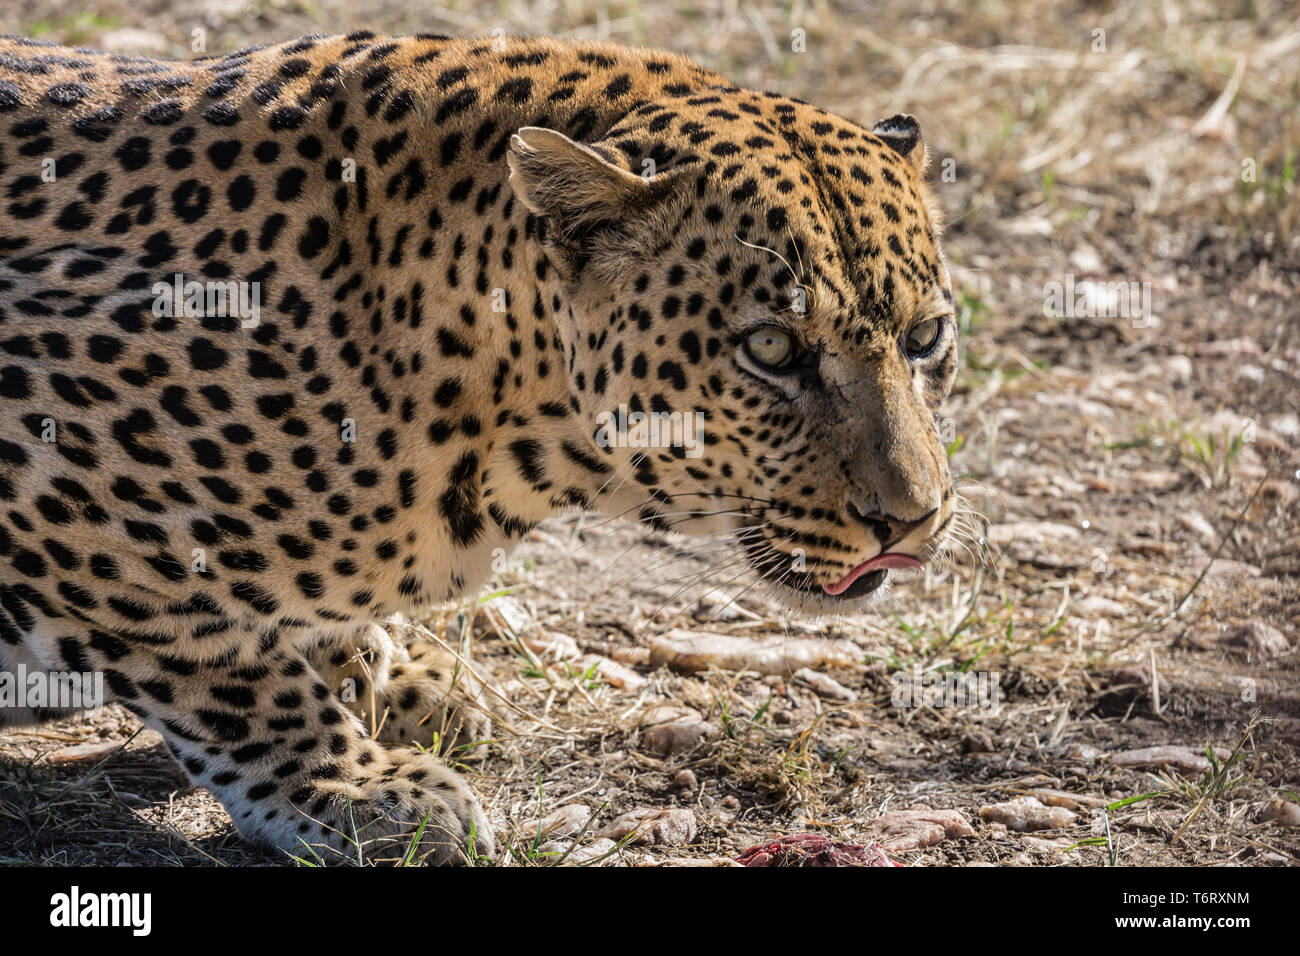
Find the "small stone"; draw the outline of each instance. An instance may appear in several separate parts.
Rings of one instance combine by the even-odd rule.
[[[1070,262],[1078,273],[1097,274],[1102,270],[1102,262],[1096,250],[1091,246],[1085,243],[1081,243],[1069,254]]]
[[[704,857],[686,857],[663,859],[647,865],[658,867],[703,867],[710,868],[714,867],[735,868],[742,867],[742,864],[728,857],[718,856],[706,856]]]
[[[1023,796],[1013,800],[983,807],[979,810],[980,819],[990,823],[1001,823],[1011,831],[1022,832],[1062,828],[1072,824],[1077,817],[1075,813],[1063,807],[1055,806],[1049,807],[1033,797]]]
[[[716,729],[711,725],[701,721],[684,720],[658,724],[645,729],[642,734],[642,743],[650,753],[663,757],[691,750],[698,744],[714,735]]]
[[[1203,749],[1190,746],[1165,745],[1118,752],[1110,755],[1110,762],[1116,766],[1123,767],[1149,769],[1157,769],[1169,767],[1191,773],[1202,773],[1211,770],[1211,765]],[[1217,759],[1226,759],[1230,756],[1227,752],[1215,749]]]
[[[1040,849],[1056,851],[1066,846],[1071,845],[1073,841],[1067,837],[1045,838],[1025,834],[1020,837],[1020,842],[1029,849]]]
[[[1273,798],[1261,811],[1258,818],[1260,822],[1268,822],[1290,827],[1300,827],[1300,804],[1280,798]]]
[[[639,647],[616,647],[609,652],[612,660],[630,667],[649,664],[650,654],[648,648]]]
[[[1103,617],[1122,617],[1128,613],[1128,609],[1120,603],[1111,599],[1098,595],[1088,595],[1075,599],[1074,604],[1074,609],[1087,618]]]
[[[677,790],[682,790],[692,793],[696,792],[699,788],[698,780],[695,774],[689,769],[682,769],[674,777],[671,783],[671,788]]]
[[[690,843],[697,833],[697,823],[693,811],[682,808],[640,808],[622,814],[603,827],[594,835],[598,838],[621,840],[627,838],[630,844],[677,845]]]
[[[1039,543],[1050,541],[1068,541],[1080,538],[1080,531],[1072,525],[1043,521],[1018,521],[1008,523],[993,525],[988,529],[988,538],[994,544],[1005,547],[1016,541],[1031,541]]]
[[[1097,808],[1105,806],[1114,801],[1103,797],[1045,788],[1035,788],[1028,794],[1049,806],[1060,806],[1075,811],[1091,808]]]
[[[887,812],[872,822],[871,827],[884,849],[895,852],[933,846],[947,839],[973,835],[975,831],[964,816],[956,810],[910,809]]]
[[[1260,567],[1244,562],[1222,558],[1218,558],[1211,561],[1206,572],[1207,576],[1217,578],[1259,577],[1261,573]]]
[[[1237,358],[1258,356],[1262,353],[1262,349],[1258,341],[1250,338],[1242,337],[1238,338],[1203,342],[1197,348],[1197,354],[1205,356]]]
[[[713,667],[731,671],[753,671],[763,674],[785,675],[797,669],[818,666],[851,667],[859,662],[862,652],[850,641],[787,637],[783,636],[760,640],[730,635],[694,632],[675,629],[650,639],[650,660],[653,665],[666,665],[679,672],[694,673]]]
[[[1105,755],[1103,751],[1092,745],[1084,743],[1075,743],[1068,748],[1065,754],[1066,758],[1070,759],[1087,761],[1091,762],[1100,759]]]
[[[1191,380],[1193,365],[1191,359],[1184,355],[1175,355],[1168,358],[1166,362],[1167,374],[1171,381],[1177,384],[1184,384]]]
[[[611,685],[621,689],[633,691],[642,689],[648,682],[645,678],[623,665],[602,656],[588,654],[583,657],[573,666],[584,674],[594,667],[594,673]]]
[[[688,720],[701,720],[703,715],[697,710],[679,703],[657,703],[648,707],[638,716],[638,723],[643,727],[675,721]]]
[[[1228,643],[1246,648],[1254,658],[1269,658],[1278,656],[1290,650],[1290,645],[1286,637],[1280,630],[1257,620],[1249,620],[1242,623],[1228,634]]]
[[[113,740],[79,744],[60,748],[48,753],[45,757],[46,762],[53,764],[75,764],[97,762],[103,760],[122,749],[124,742],[119,740]]]
[[[717,603],[701,600],[692,611],[692,616],[696,622],[706,625],[716,622],[725,622],[737,620],[744,616],[744,612],[733,601],[724,603]]]
[[[794,672],[794,677],[811,687],[815,692],[824,697],[851,702],[859,700],[857,693],[841,684],[826,674],[814,671],[808,668],[800,668]]]
[[[727,810],[736,811],[741,808],[741,804],[738,798],[734,795],[728,795],[720,800],[718,805],[722,808]]]
[[[522,634],[531,629],[533,625],[533,617],[527,608],[517,599],[507,595],[492,600],[483,606],[497,613],[505,627],[517,635]]]
[[[1190,511],[1180,514],[1178,519],[1184,528],[1190,531],[1207,544],[1216,544],[1218,540],[1218,534],[1206,518],[1198,512]]]
[[[562,865],[601,865],[608,860],[601,859],[614,851],[617,845],[615,841],[605,838],[595,840],[590,844],[574,849],[563,861]]]
[[[569,804],[553,811],[543,817],[540,824],[541,834],[544,839],[556,840],[575,836],[588,824],[592,812],[589,807],[579,804]],[[525,832],[536,832],[536,825]]]
[[[1140,489],[1155,492],[1164,492],[1172,490],[1182,484],[1184,478],[1181,473],[1164,469],[1138,469],[1129,473],[1129,480]]]
[[[572,660],[580,657],[582,653],[574,639],[567,635],[549,631],[543,631],[537,635],[521,638],[523,644],[543,661]]]

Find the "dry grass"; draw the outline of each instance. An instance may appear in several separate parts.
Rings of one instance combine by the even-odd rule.
[[[701,825],[690,847],[625,846],[608,857],[625,863],[730,855],[777,832],[814,828],[862,842],[881,810],[921,806],[960,809],[976,823],[979,806],[1040,788],[1062,789],[1111,806],[1039,841],[977,823],[977,835],[897,854],[910,864],[1295,864],[1300,858],[1298,831],[1256,819],[1267,800],[1300,792],[1297,634],[1300,630],[1300,317],[1300,188],[1300,27],[1287,4],[1141,3],[1051,5],[1032,0],[932,4],[926,15],[864,3],[716,3],[672,9],[634,3],[551,2],[430,6],[381,0],[360,12],[343,3],[103,2],[94,17],[64,0],[44,3],[45,14],[2,0],[0,29],[86,44],[115,43],[185,55],[192,27],[204,26],[211,52],[311,32],[436,30],[598,36],[682,50],[743,84],[785,91],[865,123],[901,110],[918,114],[931,149],[966,339],[965,366],[951,404],[953,466],[991,538],[973,541],[972,560],[898,584],[876,614],[814,626],[790,618],[745,587],[679,542],[586,518],[559,519],[529,541],[463,635],[475,669],[501,689],[492,744],[457,753],[510,848],[500,862],[540,866],[557,860],[537,851],[536,816],[574,802],[599,809],[596,824],[640,806],[690,807]],[[240,844],[211,796],[189,788],[148,731],[95,770],[50,764],[41,756],[74,740],[128,739],[139,725],[114,710],[95,719],[0,738],[0,843],[11,862],[276,863]],[[862,662],[832,674],[859,699],[836,702],[790,676],[638,669],[647,686],[622,690],[583,667],[547,666],[511,638],[495,608],[505,606],[523,632],[560,631],[589,652],[631,660],[649,635],[682,626],[755,636],[816,634],[855,642]],[[1159,323],[1045,317],[1044,284],[1066,276],[1152,284]],[[1002,710],[891,707],[892,674],[912,667],[931,674],[998,672]],[[647,708],[668,703],[691,707],[716,729],[716,740],[666,760],[646,752],[639,727]],[[1163,744],[1220,747],[1236,756],[1205,773],[1130,769],[1088,755]],[[1264,622],[1285,634],[1291,649],[1272,657],[1228,639],[1243,622]],[[429,618],[435,634],[460,640],[451,611]],[[692,794],[670,785],[682,769],[700,780]],[[806,30],[807,54],[789,52],[793,29]]]

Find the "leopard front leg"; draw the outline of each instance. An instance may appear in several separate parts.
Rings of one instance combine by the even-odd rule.
[[[395,615],[383,624],[370,625],[346,640],[318,648],[309,655],[325,682],[362,721],[371,735],[384,742],[407,745],[414,743],[442,754],[455,750],[460,757],[492,735],[492,721],[484,686],[453,653],[423,635],[401,615]]]
[[[139,649],[114,664],[121,677],[115,683],[122,701],[163,734],[172,750],[193,780],[212,791],[225,806],[243,837],[296,857],[337,862],[356,860],[395,862],[409,857],[439,865],[492,854],[494,836],[467,783],[432,753],[383,745],[372,739],[299,651],[283,642],[267,640],[255,659],[228,664],[175,663]],[[417,844],[413,836],[424,826]]]

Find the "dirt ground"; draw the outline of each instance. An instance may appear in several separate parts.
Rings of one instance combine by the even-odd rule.
[[[1300,29],[1293,4],[1003,1],[917,4],[722,2],[690,6],[587,2],[456,3],[102,0],[91,15],[81,3],[0,1],[0,30],[113,49],[186,56],[196,26],[212,52],[314,32],[434,30],[596,36],[681,50],[744,84],[799,96],[866,124],[900,110],[916,113],[929,142],[964,335],[964,367],[947,408],[952,467],[973,510],[970,539],[953,567],[899,575],[869,615],[810,624],[783,613],[708,545],[586,515],[555,520],[533,535],[487,595],[463,608],[428,610],[430,629],[471,652],[472,668],[498,688],[481,699],[497,713],[490,743],[456,753],[499,831],[499,865],[719,863],[782,833],[814,832],[852,843],[880,842],[905,865],[1297,865],[1300,856],[1300,266]],[[189,785],[155,734],[115,707],[94,716],[0,737],[0,863],[247,865],[286,863],[246,847],[213,797]],[[737,635],[792,651],[808,638],[835,642],[831,663],[808,670],[663,664],[662,639],[683,632]],[[1046,314],[1051,283],[1149,283],[1152,307],[1137,315],[1095,318]],[[984,680],[997,702],[899,701],[903,676],[915,687]],[[656,814],[659,825],[621,837],[629,810]],[[1054,810],[1019,805],[1029,824],[994,806],[1031,795]],[[539,839],[538,813],[559,824]]]

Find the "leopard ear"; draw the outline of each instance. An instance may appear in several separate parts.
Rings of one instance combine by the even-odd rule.
[[[924,170],[926,162],[927,148],[922,137],[919,124],[911,114],[897,114],[879,122],[873,127],[872,132],[894,151],[904,158],[919,172]]]
[[[604,223],[616,223],[652,198],[652,187],[641,177],[621,167],[592,147],[579,143],[556,131],[540,127],[522,127],[512,136],[508,156],[511,186],[520,200],[530,211],[551,221],[561,237],[586,233]]]

